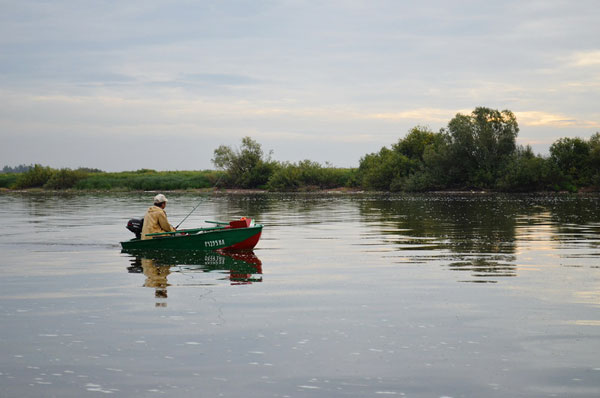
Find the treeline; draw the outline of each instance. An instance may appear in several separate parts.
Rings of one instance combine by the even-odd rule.
[[[324,167],[317,163],[306,160],[298,163],[280,163],[274,162],[261,169],[261,174],[252,166],[240,174],[219,170],[191,171],[158,171],[143,169],[131,172],[119,172],[87,171],[83,169],[55,169],[37,164],[32,166],[27,172],[0,174],[0,188],[13,189],[84,190],[111,190],[120,191],[143,190],[184,190],[218,188],[243,188],[252,189],[256,188],[277,191],[291,191],[325,189],[354,186],[356,169],[342,169],[329,166]]]
[[[240,149],[235,149],[223,145],[217,148],[214,152],[213,164],[219,169],[225,172],[224,177],[221,182],[221,186],[232,188],[244,188],[248,189],[259,188],[276,191],[291,191],[321,189],[329,189],[343,187],[357,187],[356,169],[346,168],[335,168],[328,164],[323,166],[317,162],[306,160],[297,163],[285,162],[278,162],[271,159],[271,153],[265,155],[260,144],[249,137],[244,137]]]
[[[13,173],[21,173],[26,172],[34,166],[33,164],[30,165],[23,164],[13,167],[8,166],[4,166],[0,173],[6,173],[4,174]]]
[[[449,122],[448,126],[437,133],[423,127],[415,127],[407,135],[389,148],[385,147],[378,152],[367,155],[361,159],[358,173],[359,185],[367,189],[390,191],[423,191],[457,189],[480,189],[510,192],[553,191],[576,191],[582,188],[600,188],[600,133],[596,133],[588,140],[577,138],[562,138],[551,144],[549,156],[535,155],[529,146],[524,147],[515,144],[519,128],[514,114],[508,110],[500,111],[479,107],[469,115],[459,114]]]
[[[549,156],[536,155],[529,146],[524,147],[516,144],[519,127],[514,114],[509,110],[500,111],[478,106],[470,115],[457,114],[440,132],[433,132],[429,128],[418,126],[411,129],[407,135],[396,143],[361,158],[358,169],[339,169],[321,166],[308,160],[297,163],[279,162],[272,161],[269,154],[265,156],[259,144],[248,137],[242,139],[242,146],[237,150],[227,146],[221,146],[215,150],[213,162],[216,167],[225,171],[225,182],[228,186],[249,188],[260,187],[281,191],[293,191],[313,187],[323,188],[352,187],[369,190],[400,192],[444,190],[493,190],[507,192],[557,191],[577,191],[583,188],[598,190],[600,186],[600,133],[596,133],[588,140],[577,138],[562,138],[552,144]]]
[[[218,182],[219,178],[223,176],[223,172],[210,170],[202,171],[170,171],[160,172],[147,169],[143,169],[131,172],[105,172],[95,169],[88,169],[82,168],[73,170],[67,168],[55,169],[37,164],[31,167],[28,171],[20,174],[0,174],[0,188],[19,189],[26,189],[37,188],[55,190],[63,190],[67,189],[84,190],[178,190],[211,188]]]
[[[24,189],[29,188],[97,190],[176,190],[214,188],[226,188],[265,189],[275,191],[305,191],[323,189],[346,188],[398,192],[445,190],[491,190],[509,192],[600,190],[600,132],[588,138],[562,138],[551,144],[549,156],[536,155],[529,146],[524,147],[516,144],[519,127],[514,114],[508,110],[500,111],[478,106],[470,115],[457,114],[446,127],[435,133],[426,127],[416,126],[396,143],[361,158],[358,168],[337,168],[308,160],[295,163],[273,161],[270,152],[265,154],[260,144],[249,137],[243,138],[239,149],[223,145],[215,149],[212,161],[218,170],[159,172],[145,169],[132,172],[109,173],[94,169],[54,169],[38,165],[24,166],[27,170],[17,173],[6,167],[0,177],[0,188]]]

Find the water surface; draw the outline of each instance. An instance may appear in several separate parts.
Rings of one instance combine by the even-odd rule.
[[[220,195],[170,194],[167,214],[175,225],[200,201],[200,205],[181,227],[200,227],[204,222],[249,215],[265,225],[262,239],[253,253],[224,255],[215,252],[184,254],[148,253],[136,256],[121,252],[118,242],[134,236],[124,228],[128,218],[143,216],[153,193],[80,195],[2,194],[0,210],[5,226],[0,234],[0,322],[0,397],[13,397],[152,396],[209,397],[597,397],[600,393],[600,196],[413,195]]]

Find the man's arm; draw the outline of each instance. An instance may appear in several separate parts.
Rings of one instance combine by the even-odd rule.
[[[168,222],[167,218],[166,213],[162,212],[161,213],[158,218],[158,223],[162,230],[169,232],[173,232],[177,230]]]

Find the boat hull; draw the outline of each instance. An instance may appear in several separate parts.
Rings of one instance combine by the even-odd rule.
[[[262,230],[262,225],[258,224],[253,226],[245,228],[225,228],[194,234],[159,237],[143,240],[137,239],[121,242],[121,245],[124,250],[223,250],[250,250],[254,248],[258,242],[260,238]]]

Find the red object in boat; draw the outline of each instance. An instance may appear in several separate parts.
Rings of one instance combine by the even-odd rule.
[[[243,217],[242,219],[231,221],[229,223],[229,228],[245,228],[250,227],[252,219]]]

